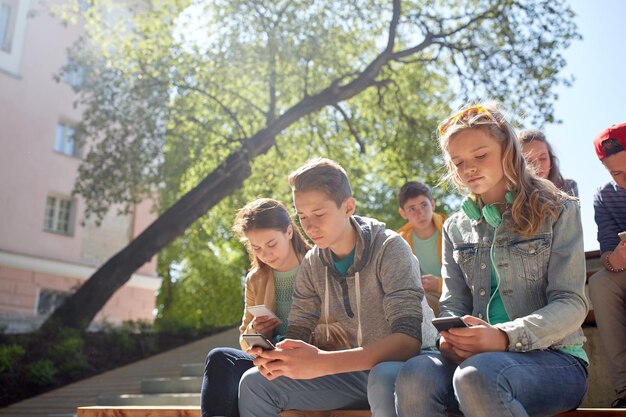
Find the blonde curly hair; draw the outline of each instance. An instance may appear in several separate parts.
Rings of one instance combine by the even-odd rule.
[[[469,192],[469,197],[474,200],[479,207],[483,206],[480,196],[473,193],[465,186],[457,172],[456,168],[449,157],[448,145],[451,138],[460,132],[470,129],[481,129],[500,142],[502,147],[502,167],[506,182],[506,187],[515,197],[511,210],[515,231],[527,236],[535,235],[547,217],[557,218],[565,200],[571,198],[557,188],[552,182],[535,176],[531,170],[527,168],[515,130],[504,114],[499,103],[492,101],[475,104],[468,104],[462,107],[460,111],[450,116],[441,122],[438,127],[439,143],[447,163],[448,173],[444,180],[449,180],[462,192]]]

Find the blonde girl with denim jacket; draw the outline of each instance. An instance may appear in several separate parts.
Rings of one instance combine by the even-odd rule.
[[[549,416],[575,408],[580,404],[587,389],[587,357],[583,348],[584,337],[580,326],[589,308],[584,294],[585,266],[579,204],[547,180],[536,177],[526,166],[515,132],[495,102],[479,105],[469,105],[442,122],[438,128],[441,146],[449,169],[449,177],[460,190],[468,194],[461,210],[446,221],[443,232],[443,292],[440,300],[441,316],[461,316],[468,327],[451,329],[440,333],[439,353],[426,352],[409,360],[401,370],[396,383],[398,416],[445,416],[449,413],[461,413],[465,416]]]

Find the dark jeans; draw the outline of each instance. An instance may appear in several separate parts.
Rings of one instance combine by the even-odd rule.
[[[201,394],[201,413],[202,417],[224,416],[229,417],[239,417],[238,402],[238,391],[240,378],[247,370],[253,367],[253,357],[238,349],[230,348],[215,348],[209,352],[206,359]]]

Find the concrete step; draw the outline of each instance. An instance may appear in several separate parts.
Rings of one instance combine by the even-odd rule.
[[[96,402],[98,406],[177,406],[181,405],[188,406],[200,406],[200,392],[195,393],[161,394],[135,394],[113,395],[99,395]]]
[[[144,379],[141,384],[141,393],[146,394],[186,393],[199,393],[202,385],[202,377],[183,377],[179,378],[158,378]]]
[[[181,367],[181,376],[186,377],[201,377],[203,376],[204,368],[204,364],[202,363],[192,363],[188,364],[183,364]]]

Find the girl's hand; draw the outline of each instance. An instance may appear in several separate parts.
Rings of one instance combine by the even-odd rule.
[[[438,291],[439,287],[439,279],[436,277],[430,274],[426,274],[421,276],[421,280],[424,291],[433,292],[434,292]]]
[[[259,316],[252,319],[251,324],[251,328],[257,333],[262,334],[269,339],[273,338],[272,337],[272,333],[274,328],[278,326],[282,322],[276,318],[271,318],[267,316]]]
[[[505,351],[509,343],[508,337],[506,333],[496,327],[491,325],[480,319],[472,316],[467,315],[462,318],[469,327],[465,328],[452,328],[447,331],[441,332],[442,340],[445,339],[450,345],[455,354],[463,359],[465,359],[475,354],[483,352]]]

